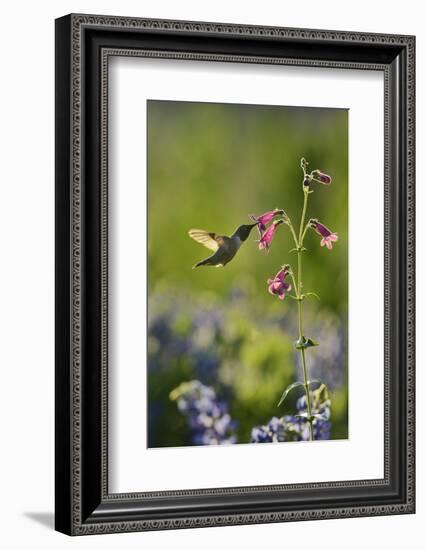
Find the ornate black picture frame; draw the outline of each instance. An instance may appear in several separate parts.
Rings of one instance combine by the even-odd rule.
[[[56,529],[70,535],[77,535],[180,528],[415,513],[414,394],[414,307],[415,37],[407,36],[191,22],[72,14],[56,20],[56,475]],[[108,104],[107,86],[108,58],[116,55],[200,60],[383,71],[385,84],[384,111],[385,302],[384,479],[340,482],[219,488],[145,493],[111,494],[108,490],[108,439],[107,268],[108,188],[107,143]]]

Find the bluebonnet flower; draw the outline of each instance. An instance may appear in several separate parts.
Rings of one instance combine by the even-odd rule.
[[[178,333],[175,329],[175,325],[182,311],[179,307],[177,301],[173,299],[167,304],[161,294],[150,296],[149,301],[148,328],[148,368],[151,370],[155,368],[161,367],[169,363],[169,359],[187,353],[190,346],[185,334]]]
[[[307,412],[306,399],[305,395],[298,399],[296,407],[298,411],[298,415],[286,415],[281,418],[272,417],[266,426],[257,426],[252,429],[251,438],[252,443],[282,442],[287,441],[309,441],[310,437],[308,423],[306,419]],[[314,440],[326,440],[330,438],[331,423],[330,420],[330,402],[324,385],[312,392],[311,412],[315,417],[313,424]]]
[[[171,392],[170,398],[176,401],[179,411],[187,417],[188,425],[192,433],[192,443],[196,445],[210,445],[233,444],[237,442],[234,432],[236,424],[231,418],[227,410],[226,404],[218,399],[213,388],[203,385],[199,380],[192,380],[181,384]]]
[[[276,442],[285,441],[284,432],[284,426],[282,421],[283,420],[273,416],[266,426],[257,426],[252,429],[251,438],[251,443],[257,443]]]
[[[162,293],[155,293],[149,297],[148,334],[148,367],[149,371],[156,374],[159,370],[170,371],[178,363],[183,360],[187,362],[194,373],[194,377],[201,378],[209,383],[217,379],[216,372],[219,365],[219,353],[217,344],[221,341],[223,335],[224,317],[224,312],[211,305],[207,305],[201,301],[188,302],[187,297],[167,297]]]
[[[314,440],[326,440],[330,438],[331,425],[330,418],[331,414],[330,409],[330,401],[327,395],[325,399],[321,401],[321,393],[326,392],[324,385],[312,392],[312,399],[311,406],[312,414],[317,416],[313,422]],[[297,401],[296,406],[298,413],[302,415],[307,413],[306,395],[302,395]],[[306,432],[307,424],[302,417],[296,417],[301,419],[304,425],[303,428]],[[306,439],[310,439],[308,431]]]
[[[241,361],[245,360],[246,347],[253,330],[263,333],[278,326],[284,332],[291,332],[295,321],[293,311],[264,315],[245,300],[238,299],[239,293],[245,293],[248,287],[243,286],[241,290],[234,287],[225,307],[208,294],[195,297],[190,294],[170,292],[166,289],[154,292],[149,296],[148,325],[148,367],[149,447],[169,446],[171,440],[175,445],[188,443],[187,414],[176,424],[169,421],[175,405],[168,400],[169,389],[175,387],[183,380],[202,380],[205,386],[221,387],[220,399],[229,402],[238,402],[240,395],[234,388],[234,376],[241,371]],[[346,381],[346,336],[344,326],[340,318],[323,311],[318,316],[308,309],[306,323],[311,327],[312,335],[322,343],[310,355],[309,373],[312,378],[323,380],[331,390],[342,388]],[[276,431],[273,425],[264,430],[260,425],[255,440],[262,439],[271,440],[271,430],[277,440],[290,441],[304,439],[303,427],[308,427],[303,419],[296,417],[287,417],[285,429]],[[203,431],[202,435],[189,432],[193,445],[209,444],[212,432]],[[223,414],[223,419],[215,425],[219,433],[231,421]],[[247,426],[247,420],[241,419],[242,433],[251,428],[257,421]],[[294,370],[294,376],[300,378],[302,371],[300,366]],[[261,413],[260,419],[270,419]],[[233,437],[233,422],[229,431]]]

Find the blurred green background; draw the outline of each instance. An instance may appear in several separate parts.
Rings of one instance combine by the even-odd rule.
[[[190,444],[190,433],[185,421],[169,398],[170,391],[181,382],[195,378],[214,387],[219,397],[226,400],[232,417],[238,422],[238,442],[249,442],[252,427],[294,410],[295,396],[278,409],[276,404],[286,386],[302,375],[292,343],[297,337],[297,306],[292,299],[281,301],[267,293],[266,278],[274,276],[282,264],[296,262],[290,231],[285,224],[279,227],[268,255],[256,248],[256,228],[231,263],[224,268],[191,268],[197,262],[212,253],[188,237],[188,230],[194,227],[229,235],[242,223],[250,223],[248,216],[281,207],[298,227],[303,202],[301,156],[308,160],[310,169],[319,168],[333,177],[332,186],[313,184],[306,218],[316,217],[340,236],[332,251],[320,246],[320,237],[310,230],[304,241],[308,250],[303,257],[304,290],[318,293],[320,300],[308,299],[303,302],[305,335],[320,341],[320,346],[307,352],[310,378],[320,376],[331,389],[332,438],[347,438],[347,424],[348,184],[348,112],[340,109],[156,101],[150,100],[147,107],[148,129],[148,418],[149,446],[173,446]]]

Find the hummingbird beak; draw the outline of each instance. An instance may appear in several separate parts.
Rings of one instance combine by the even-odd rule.
[[[247,239],[250,234],[253,228],[257,226],[259,224],[257,223],[253,223],[255,224],[250,224],[246,225],[247,231],[247,237],[246,237]]]

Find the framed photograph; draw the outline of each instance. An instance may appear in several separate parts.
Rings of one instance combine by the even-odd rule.
[[[56,21],[56,530],[73,535],[415,513],[414,391],[414,311],[415,37],[405,36],[72,14]]]

